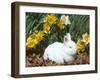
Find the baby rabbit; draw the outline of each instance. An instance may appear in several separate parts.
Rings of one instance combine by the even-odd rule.
[[[75,42],[71,40],[71,36],[70,33],[66,33],[68,34],[64,36],[64,43],[56,42],[55,42],[52,44],[51,44],[45,49],[43,57],[45,61],[46,60],[48,59],[53,61],[57,63],[58,64],[64,64],[64,62],[69,62],[74,60],[74,56],[75,56],[77,50],[76,45],[76,43]]]

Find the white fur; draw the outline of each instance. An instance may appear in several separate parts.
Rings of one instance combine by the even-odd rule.
[[[67,36],[64,36],[64,43],[56,42],[55,42],[47,47],[44,52],[43,58],[46,60],[48,59],[53,61],[59,64],[63,64],[64,62],[68,62],[73,60],[74,58],[75,53],[76,55],[76,46],[75,42],[71,40],[71,37],[69,33],[68,32]]]

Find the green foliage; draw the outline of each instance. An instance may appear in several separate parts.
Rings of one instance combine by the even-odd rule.
[[[48,45],[56,41],[58,41],[63,42],[63,38],[65,34],[69,32],[72,36],[72,38],[76,43],[78,39],[81,38],[83,33],[87,32],[89,35],[89,16],[87,15],[80,15],[72,14],[74,15],[68,14],[64,14],[67,15],[68,15],[71,23],[70,25],[65,26],[65,28],[61,30],[57,27],[54,27],[58,25],[52,25],[51,32],[45,36],[44,35],[44,40],[42,41],[44,41],[46,45]],[[43,28],[43,19],[44,19],[46,15],[49,15],[46,13],[37,13],[27,12],[26,15],[26,39],[32,32],[37,31],[41,31]],[[62,14],[56,14],[56,16],[59,20]],[[42,43],[40,46],[43,45]]]
[[[46,16],[46,14],[40,13],[33,13],[29,12],[27,13],[26,11],[26,38],[33,32],[37,30],[39,30],[43,27],[41,27],[42,25],[44,16]]]
[[[80,38],[81,38],[82,34],[87,32],[89,35],[89,16],[87,15],[70,15],[71,24],[70,27],[69,31],[71,34],[73,39],[76,41]]]

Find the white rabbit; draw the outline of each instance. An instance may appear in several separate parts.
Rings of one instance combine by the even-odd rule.
[[[65,62],[69,62],[74,60],[74,55],[75,55],[77,50],[76,45],[77,44],[73,41],[71,39],[70,33],[69,33],[65,36],[64,37],[64,43],[56,42],[55,42],[47,47],[44,52],[43,58],[45,59],[43,60],[47,60],[48,59],[53,61],[57,63],[58,64],[63,64]]]

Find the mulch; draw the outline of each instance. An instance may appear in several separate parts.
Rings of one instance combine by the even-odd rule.
[[[49,60],[44,60],[42,56],[43,55],[32,53],[30,54],[29,52],[27,56],[26,54],[26,67],[33,67],[46,66],[56,66],[69,65],[76,65],[85,64],[89,64],[89,54],[88,56],[87,52],[83,52],[81,53],[76,55],[75,59],[71,62],[66,63],[66,62],[63,64],[58,64],[53,61]]]

